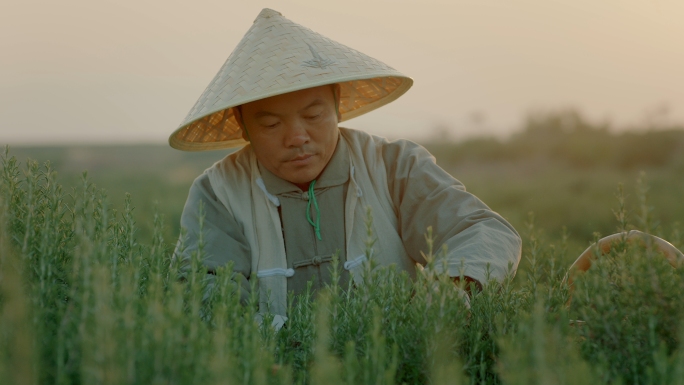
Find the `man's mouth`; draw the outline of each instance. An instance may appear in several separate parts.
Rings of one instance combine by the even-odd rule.
[[[289,160],[290,163],[297,164],[304,164],[308,162],[313,156],[313,154],[303,154],[298,156],[297,156]]]

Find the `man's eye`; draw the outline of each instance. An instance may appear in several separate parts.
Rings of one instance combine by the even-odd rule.
[[[278,126],[280,122],[278,122],[271,124],[267,125],[263,125],[267,128],[274,128]]]
[[[312,120],[319,118],[322,115],[320,114],[316,114],[318,115],[308,116],[306,117],[307,119]]]

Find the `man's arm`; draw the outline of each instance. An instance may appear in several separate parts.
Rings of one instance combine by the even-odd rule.
[[[233,279],[240,282],[240,298],[242,303],[246,303],[249,298],[250,286],[248,280],[251,270],[250,252],[248,243],[234,218],[217,198],[210,184],[207,174],[202,174],[192,184],[181,218],[181,226],[185,232],[185,238],[179,243],[174,254],[179,260],[181,274],[187,274],[191,268],[191,257],[193,253],[198,251],[200,218],[199,213],[200,204],[203,204],[204,218],[203,224],[204,254],[203,263],[208,269],[207,277],[210,287],[214,283],[216,269],[225,265],[232,261],[234,276],[242,275],[242,279]],[[183,250],[178,250],[182,242]]]
[[[514,273],[519,263],[521,252],[521,239],[517,232],[505,219],[485,205],[481,200],[466,191],[464,186],[435,163],[434,157],[422,147],[414,143],[401,140],[386,144],[382,150],[388,176],[388,186],[398,214],[401,235],[408,253],[417,263],[426,264],[420,253],[427,250],[425,238],[427,227],[432,226],[434,241],[433,253],[438,254],[444,244],[447,248],[447,272],[452,277],[466,276],[482,284],[487,284],[487,278],[501,280],[508,274],[510,265]],[[435,267],[439,272],[443,269],[442,263],[437,263]]]

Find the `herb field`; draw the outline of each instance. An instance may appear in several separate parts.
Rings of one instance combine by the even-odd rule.
[[[596,261],[588,273],[577,275],[571,287],[563,280],[572,261],[597,237],[592,231],[615,232],[634,228],[664,237],[681,250],[684,244],[676,221],[658,217],[659,212],[680,213],[683,203],[654,210],[648,197],[661,192],[643,181],[626,195],[616,183],[600,204],[607,222],[590,225],[594,230],[575,225],[570,216],[558,215],[570,221],[564,231],[543,222],[544,213],[505,212],[528,203],[509,201],[485,188],[476,193],[513,222],[524,239],[523,260],[516,276],[502,282],[492,282],[466,304],[449,277],[433,275],[428,267],[415,281],[392,269],[374,269],[371,262],[366,268],[365,285],[344,288],[334,284],[321,293],[293,301],[286,326],[278,332],[255,322],[257,295],[246,306],[240,303],[238,289],[232,285],[230,265],[219,273],[214,287],[206,288],[200,253],[194,257],[191,273],[180,280],[178,263],[172,258],[176,234],[165,208],[134,210],[135,196],[112,197],[123,201],[115,203],[85,175],[63,188],[49,165],[18,161],[5,151],[0,172],[0,384],[540,384],[684,384],[684,267],[673,268],[655,249],[623,243]],[[440,250],[433,250],[427,235],[425,252],[432,264],[441,263]],[[659,172],[670,177],[682,171],[653,171],[655,184],[660,183]],[[480,167],[469,184],[479,187],[484,170]],[[604,179],[614,182],[607,172],[585,183]],[[566,167],[567,179],[579,173],[576,169]],[[524,181],[515,184],[511,176],[510,190],[520,188]],[[554,195],[567,204],[571,197]],[[373,234],[368,234],[368,248],[372,248]],[[670,189],[682,188],[675,180]]]

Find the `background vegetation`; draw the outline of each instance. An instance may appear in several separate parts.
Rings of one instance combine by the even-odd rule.
[[[457,143],[439,140],[422,143],[435,155],[437,162],[492,208],[503,215],[517,228],[523,228],[530,212],[534,213],[539,228],[554,242],[559,241],[565,227],[572,250],[579,253],[591,242],[595,231],[605,235],[615,232],[613,211],[617,186],[622,182],[628,199],[628,211],[630,215],[638,213],[637,182],[641,177],[648,188],[647,196],[653,204],[652,215],[661,226],[656,228],[657,233],[667,238],[674,225],[684,220],[684,127],[652,124],[616,134],[607,123],[591,123],[574,110],[531,114],[518,132],[508,139],[475,138]],[[195,153],[181,152],[166,146],[138,145],[111,146],[27,147],[11,147],[11,154],[23,163],[30,158],[42,164],[48,160],[68,195],[73,187],[80,187],[83,172],[87,170],[89,180],[99,189],[105,190],[112,207],[121,210],[126,193],[130,193],[140,239],[150,240],[153,224],[148,220],[157,212],[164,217],[163,237],[168,244],[178,237],[180,215],[191,183],[201,172],[230,152],[225,150]]]
[[[426,143],[441,165],[516,226],[524,237],[523,263],[516,277],[490,286],[471,299],[469,311],[450,280],[427,272],[415,282],[392,270],[366,270],[366,285],[353,289],[332,286],[315,301],[297,301],[286,328],[277,333],[253,322],[255,305],[241,306],[231,283],[230,267],[219,273],[220,281],[207,301],[202,301],[204,286],[201,253],[195,257],[193,273],[181,284],[170,252],[178,233],[178,220],[190,183],[201,171],[226,153],[183,153],[157,146],[13,148],[2,163],[0,182],[0,384],[67,383],[227,383],[256,384],[503,383],[507,384],[598,383],[684,383],[683,312],[684,268],[674,268],[649,247],[620,245],[576,280],[571,293],[563,279],[571,262],[598,236],[634,228],[663,236],[681,249],[683,245],[678,222],[684,216],[684,130],[674,127],[613,135],[608,127],[589,123],[574,111],[532,116],[523,130],[507,140],[475,139],[459,143]],[[440,254],[429,252],[434,263],[440,263]],[[626,198],[617,192],[622,182]]]

